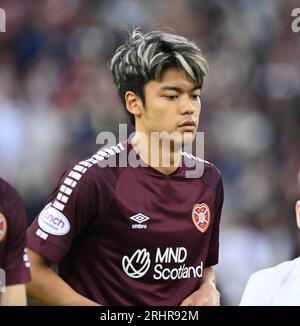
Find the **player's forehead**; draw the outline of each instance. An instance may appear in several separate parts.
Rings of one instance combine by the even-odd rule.
[[[161,91],[168,90],[174,90],[191,91],[199,89],[200,91],[200,86],[198,82],[191,78],[183,69],[177,68],[170,68],[165,70],[162,74],[160,79],[152,81],[153,86],[156,86],[157,89]]]

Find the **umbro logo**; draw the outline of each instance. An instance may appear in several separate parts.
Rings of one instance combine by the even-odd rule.
[[[147,224],[142,224],[144,223],[150,219],[150,218],[141,213],[139,213],[129,218],[138,224],[132,224],[132,229],[145,229],[147,228]]]

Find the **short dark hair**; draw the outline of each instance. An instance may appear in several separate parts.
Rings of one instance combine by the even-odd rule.
[[[125,95],[126,91],[132,91],[140,97],[145,105],[144,88],[145,84],[152,80],[159,80],[166,69],[177,67],[182,69],[202,88],[204,78],[207,74],[208,70],[208,65],[199,48],[191,41],[181,36],[176,35],[160,31],[153,31],[143,35],[137,28],[131,33],[129,37],[116,51],[114,55],[109,62],[111,71],[121,99],[122,104],[130,116],[131,123],[135,123],[134,115],[128,112],[126,108]]]

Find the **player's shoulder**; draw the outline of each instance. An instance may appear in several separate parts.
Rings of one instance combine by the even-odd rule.
[[[251,275],[251,280],[257,282],[273,282],[277,280],[279,280],[285,277],[293,269],[296,260],[288,260],[290,261],[285,261],[277,265],[257,271]]]
[[[198,175],[202,182],[206,184],[211,187],[217,187],[221,182],[222,184],[222,175],[219,169],[212,163],[208,161],[189,153],[182,151],[181,153],[185,161],[185,164],[189,165],[189,161],[197,167],[198,167],[199,171],[202,171],[202,173]]]
[[[71,186],[83,179],[88,182],[97,179],[101,178],[101,176],[106,176],[115,170],[114,168],[118,166],[117,162],[120,158],[120,154],[126,149],[123,143],[118,143],[118,144],[111,146],[104,147],[100,149],[95,153],[91,156],[84,160],[79,161],[66,171],[65,176],[65,183]]]

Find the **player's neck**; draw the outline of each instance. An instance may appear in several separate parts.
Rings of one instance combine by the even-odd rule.
[[[133,147],[143,161],[148,165],[162,173],[168,175],[176,171],[181,164],[181,148],[175,148],[174,144],[169,142],[164,143],[164,142],[154,138],[137,135],[132,142]]]

